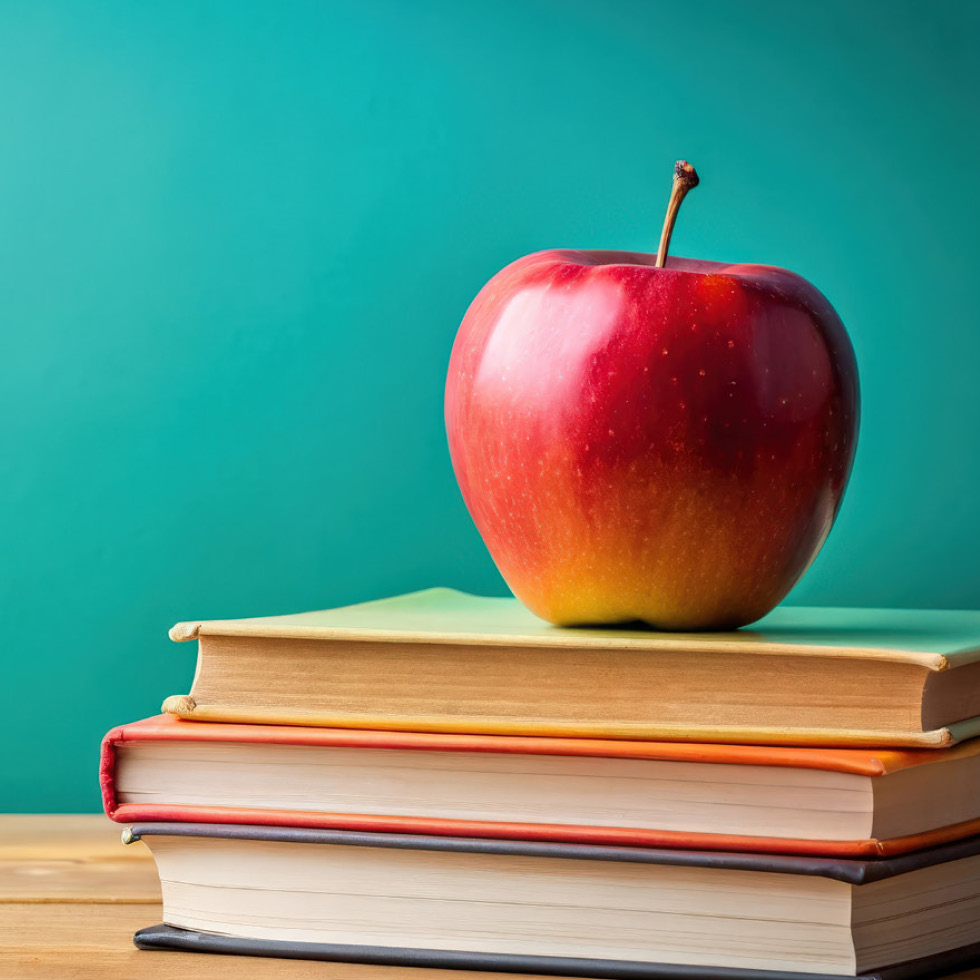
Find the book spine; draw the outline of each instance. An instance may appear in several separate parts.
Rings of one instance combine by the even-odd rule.
[[[102,740],[100,752],[99,780],[104,812],[112,819],[116,819],[117,801],[115,781],[116,761],[116,745],[125,740],[125,726],[119,726],[109,731]]]

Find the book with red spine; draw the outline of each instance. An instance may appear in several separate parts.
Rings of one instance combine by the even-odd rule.
[[[607,845],[878,858],[918,850],[980,833],[980,741],[945,749],[905,751],[426,733],[247,724],[200,724],[162,715],[112,729],[103,740],[100,777],[106,814],[120,823],[154,821],[233,824]]]

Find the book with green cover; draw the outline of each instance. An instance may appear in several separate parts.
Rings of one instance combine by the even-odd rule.
[[[163,710],[188,719],[389,730],[779,744],[902,746],[945,746],[980,732],[980,611],[780,607],[750,627],[726,633],[670,633],[641,628],[557,628],[537,619],[514,599],[481,597],[439,588],[337,609],[262,618],[180,623],[170,633],[175,641],[200,640],[198,668],[190,694],[167,698]]]

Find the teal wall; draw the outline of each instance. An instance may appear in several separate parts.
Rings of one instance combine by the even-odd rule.
[[[654,249],[675,157],[690,157],[703,176],[681,217],[672,248],[679,255],[786,265],[818,283],[849,325],[861,365],[865,414],[853,480],[834,534],[793,599],[798,603],[979,606],[980,333],[977,312],[980,145],[976,123],[980,5],[970,2],[581,2],[546,0],[347,2],[5,2],[0,3],[0,385],[3,476],[0,485],[5,744],[0,810],[96,810],[96,744],[108,726],[155,712],[163,695],[188,689],[195,649],[165,639],[176,619],[252,615],[332,605],[441,583],[497,594],[504,589],[457,495],[444,443],[441,387],[454,332],[469,301],[488,277],[516,256],[551,245]]]

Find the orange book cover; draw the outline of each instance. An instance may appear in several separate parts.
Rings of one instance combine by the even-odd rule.
[[[875,777],[903,769],[980,752],[980,741],[941,750],[873,750],[745,745],[396,732],[241,724],[206,725],[161,715],[112,729],[102,741],[100,779],[105,813],[119,823],[166,821],[326,828],[397,833],[691,849],[848,856],[884,856],[912,851],[980,833],[980,818],[912,836],[887,840],[803,840],[629,828],[449,819],[367,813],[358,814],[178,804],[119,803],[116,788],[117,748],[120,744],[157,741],[211,743],[257,743],[286,745],[592,757],[816,769]]]

